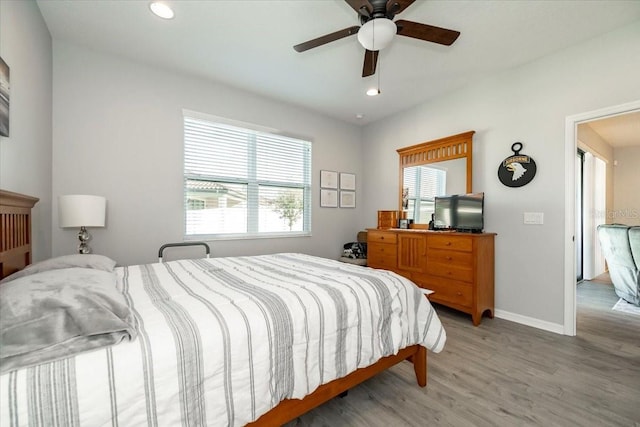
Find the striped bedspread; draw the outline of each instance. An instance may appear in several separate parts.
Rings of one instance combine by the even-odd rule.
[[[302,398],[320,385],[366,366],[409,345],[420,344],[435,352],[443,348],[446,336],[436,313],[414,284],[396,274],[306,255],[289,253],[261,256],[186,260],[118,268],[118,284],[135,314],[139,333],[136,340],[54,362],[7,373],[0,378],[0,426],[239,426],[254,420],[286,398]]]

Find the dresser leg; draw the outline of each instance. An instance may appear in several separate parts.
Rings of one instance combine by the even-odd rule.
[[[477,312],[472,314],[472,321],[474,326],[479,326],[481,322],[482,314],[483,313],[477,313]]]

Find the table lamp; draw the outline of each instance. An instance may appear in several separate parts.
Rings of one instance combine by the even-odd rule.
[[[106,200],[104,197],[89,195],[65,195],[58,198],[58,210],[59,224],[60,228],[80,227],[78,238],[80,242],[78,246],[78,253],[85,254],[91,253],[91,249],[86,243],[91,237],[87,230],[87,227],[105,227]]]

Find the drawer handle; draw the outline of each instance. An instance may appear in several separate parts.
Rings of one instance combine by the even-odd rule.
[[[458,296],[462,296],[462,293],[458,291],[457,293],[456,291],[456,295]]]
[[[449,256],[445,258],[450,261],[453,259],[451,258],[453,257]]]
[[[446,243],[446,246],[451,246],[452,243],[450,241]]]

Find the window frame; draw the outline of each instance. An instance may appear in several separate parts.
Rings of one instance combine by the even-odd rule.
[[[274,129],[248,123],[237,121],[189,110],[183,110],[183,240],[232,240],[272,238],[308,237],[312,235],[312,165],[313,143],[309,138],[297,136]],[[187,137],[187,118],[196,120],[207,121],[213,125],[232,126],[246,132],[248,137],[247,144],[247,176],[242,178],[225,176],[209,175],[200,175],[187,173],[187,161],[186,157]],[[214,183],[220,185],[228,184],[241,185],[246,185],[246,232],[240,233],[210,233],[188,234],[188,208],[189,198],[188,181],[200,181]],[[285,181],[275,181],[257,178],[257,146],[259,138],[259,134],[291,140],[298,140],[309,152],[302,157],[303,182]],[[292,231],[259,231],[259,216],[261,208],[259,193],[261,187],[302,190],[303,195],[302,230]]]

